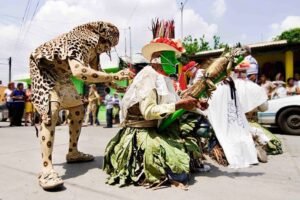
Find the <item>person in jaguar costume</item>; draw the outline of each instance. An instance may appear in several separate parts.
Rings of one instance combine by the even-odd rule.
[[[59,110],[64,109],[69,110],[69,132],[70,136],[68,153],[66,159],[68,163],[93,161],[94,156],[80,152],[77,147],[84,115],[84,107],[80,97],[70,79],[73,76],[84,81],[92,83],[106,83],[110,86],[114,85],[114,81],[130,78],[131,74],[127,69],[114,74],[108,74],[98,70],[99,66],[99,56],[101,53],[110,52],[110,49],[118,44],[119,38],[119,31],[117,27],[110,23],[99,21],[81,25],[76,27],[69,32],[61,35],[43,44],[37,48],[31,53],[29,61],[30,65],[30,75],[32,82],[32,101],[42,120],[41,126],[38,130],[42,153],[42,171],[38,177],[40,186],[44,189],[54,189],[63,185],[63,180],[53,168],[52,161],[52,155],[55,132],[55,128],[58,117]]]

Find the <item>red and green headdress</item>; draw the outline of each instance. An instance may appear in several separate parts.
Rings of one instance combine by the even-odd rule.
[[[181,56],[181,54],[185,52],[185,50],[180,40],[174,40],[175,32],[174,20],[166,21],[162,20],[160,21],[157,19],[152,21],[152,26],[153,40],[142,48],[142,53],[145,58],[150,61],[151,61],[152,54],[156,52],[162,52],[161,61],[164,71],[168,74],[176,73],[176,69],[175,67],[178,62],[176,58]]]

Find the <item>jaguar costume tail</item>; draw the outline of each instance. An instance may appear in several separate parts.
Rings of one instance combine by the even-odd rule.
[[[50,109],[49,107],[50,103],[50,98],[49,94],[50,90],[54,87],[55,83],[55,80],[52,73],[51,73],[46,64],[42,62],[44,60],[42,59],[38,59],[40,60],[35,59],[31,54],[29,62],[30,64],[30,73],[32,84],[32,101],[34,105],[35,108],[41,116],[43,120],[45,123],[49,123],[51,119],[50,119],[49,115]]]

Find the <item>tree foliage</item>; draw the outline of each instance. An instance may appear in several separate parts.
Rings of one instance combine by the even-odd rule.
[[[186,37],[185,37],[183,41],[183,46],[185,47],[187,56],[188,55],[193,55],[198,52],[210,50],[215,49],[219,49],[228,46],[227,44],[223,43],[220,42],[220,37],[215,35],[213,38],[213,43],[214,44],[210,45],[209,41],[206,40],[205,35],[202,35],[199,39],[195,38],[191,38],[193,37],[190,35]]]
[[[220,36],[218,36],[214,35],[213,38],[214,44],[213,45],[213,49],[219,49],[228,47],[228,44],[224,43],[221,43],[220,40]]]
[[[300,28],[295,28],[288,30],[284,31],[274,39],[275,41],[278,40],[286,40],[291,43],[300,43]]]

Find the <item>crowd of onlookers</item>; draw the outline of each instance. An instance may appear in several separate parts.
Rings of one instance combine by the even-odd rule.
[[[105,88],[104,90],[105,94],[104,96],[100,96],[95,85],[91,84],[89,90],[88,95],[83,98],[83,101],[86,107],[85,125],[92,125],[96,126],[101,124],[98,120],[97,115],[99,111],[101,105],[105,105],[106,115],[105,114],[106,122],[106,126],[103,127],[105,128],[112,128],[114,123],[115,124],[116,124],[120,122],[119,116],[120,106],[120,98],[118,93],[115,93],[111,94],[111,91],[109,87]]]
[[[22,126],[22,120],[24,116],[24,125],[33,124],[38,121],[38,113],[35,112],[34,107],[31,101],[31,96],[32,92],[30,83],[25,90],[23,83],[18,83],[15,87],[15,83],[10,82],[4,93],[6,103],[9,113],[10,126]],[[118,93],[111,94],[110,88],[105,88],[105,96],[100,96],[95,85],[93,84],[89,86],[89,91],[86,96],[82,96],[82,100],[85,106],[86,110],[84,125],[88,125],[90,124],[95,126],[100,125],[98,118],[98,113],[101,106],[105,104],[106,114],[106,124],[105,128],[111,128],[114,123],[119,123],[120,98]],[[269,99],[281,98],[286,96],[299,95],[300,93],[300,76],[297,72],[294,77],[288,78],[286,82],[284,81],[284,77],[280,72],[276,76],[274,81],[271,81],[265,74],[261,74],[258,79],[256,78],[258,84],[265,89]],[[59,123],[67,124],[68,110],[63,110],[60,114],[60,118]],[[172,78],[175,83],[177,83],[177,80]]]
[[[267,96],[268,94],[269,99],[281,98],[283,97],[295,95],[299,95],[300,93],[300,76],[297,72],[294,77],[292,77],[288,78],[286,82],[284,80],[284,76],[280,73],[279,72],[276,76],[274,81],[270,81],[270,80],[266,75],[262,74],[259,79],[258,83],[265,89]]]
[[[31,85],[28,85],[27,89],[24,89],[24,87],[23,83],[18,83],[16,87],[15,88],[15,83],[11,82],[8,84],[8,88],[4,91],[4,93],[7,109],[8,107],[9,115],[10,126],[22,126],[22,119],[25,111],[25,126],[29,125],[28,124],[28,123],[32,124],[33,122],[33,113],[34,111],[33,106],[31,100]]]
[[[5,102],[8,109],[10,126],[22,126],[22,120],[25,126],[32,125],[40,122],[39,115],[35,110],[31,100],[32,91],[30,83],[25,90],[24,88],[24,84],[22,83],[15,84],[14,82],[10,82],[4,92]],[[101,106],[105,104],[106,110],[106,126],[104,127],[111,128],[114,123],[119,123],[119,109],[120,111],[119,102],[120,102],[118,93],[111,94],[110,88],[105,88],[105,96],[99,96],[96,86],[92,84],[89,89],[89,91],[86,96],[82,96],[82,100],[84,105],[86,109],[86,114],[84,122],[84,125],[88,125],[90,124],[95,126],[100,125],[97,115]],[[67,124],[68,112],[67,110],[61,110],[58,124]]]

